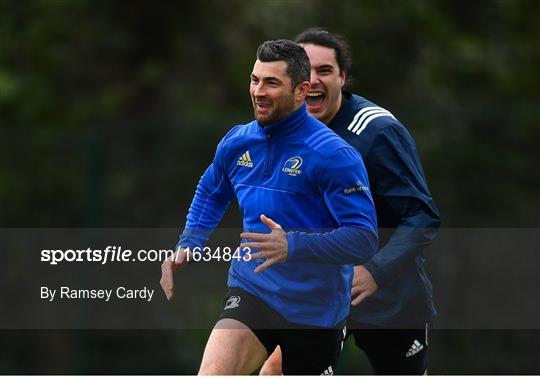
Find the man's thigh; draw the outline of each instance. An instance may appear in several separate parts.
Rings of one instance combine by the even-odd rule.
[[[428,358],[427,329],[407,329],[353,329],[351,327],[348,332],[354,335],[356,345],[364,351],[369,359],[375,374],[392,375],[401,375],[406,374],[423,375],[427,368]]]
[[[208,340],[204,353],[199,372],[199,375],[248,375],[256,371],[263,363],[268,355],[266,349],[252,331],[245,324],[233,319],[221,319],[215,326]]]
[[[262,365],[267,356],[274,351],[276,345],[280,345],[283,352],[283,366],[282,373],[290,375],[299,375],[308,374],[312,375],[333,374],[336,362],[342,347],[344,336],[343,329],[307,329],[303,326],[295,324],[289,322],[259,298],[239,288],[230,288],[224,299],[224,309],[219,318],[223,320],[234,321],[241,324],[258,340],[255,344],[250,337],[250,341],[257,346],[256,350],[264,352],[247,357],[254,359],[253,364],[247,364],[248,371],[243,369],[242,374],[248,374]],[[244,359],[233,363],[243,363]],[[238,358],[234,355],[228,358]],[[228,343],[227,338],[223,342]]]
[[[240,288],[230,288],[227,293],[224,299],[224,308],[218,319],[234,319],[242,323],[254,333],[269,354],[274,350],[277,344],[277,340],[278,330],[286,324],[286,320],[268,306],[264,301],[250,293]]]
[[[279,341],[282,353],[282,372],[286,375],[333,375],[335,371],[337,361],[342,349],[344,337],[344,330],[338,329],[298,329],[296,330],[285,330],[280,332],[280,339]]]

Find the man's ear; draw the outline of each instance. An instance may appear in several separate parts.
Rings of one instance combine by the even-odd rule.
[[[295,99],[302,102],[306,99],[305,98],[311,87],[310,83],[308,81],[304,81],[295,88]]]
[[[347,74],[343,69],[340,74],[341,81],[341,85],[342,87],[344,86],[346,82],[346,78]]]

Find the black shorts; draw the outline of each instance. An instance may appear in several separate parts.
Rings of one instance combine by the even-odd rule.
[[[344,324],[334,329],[323,329],[304,326],[289,322],[259,298],[244,290],[237,288],[230,288],[224,299],[224,309],[218,319],[235,319],[250,328],[266,349],[269,356],[279,344],[282,354],[282,373],[288,375],[333,375],[339,355],[342,349],[345,333]]]
[[[353,335],[357,346],[365,352],[372,366],[374,374],[381,375],[422,375],[427,368],[428,360],[428,328],[426,324],[410,329],[381,329],[369,328],[349,320],[347,323],[347,337]]]

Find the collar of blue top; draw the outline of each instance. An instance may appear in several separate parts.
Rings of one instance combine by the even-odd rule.
[[[293,132],[304,124],[308,116],[306,105],[305,102],[303,105],[288,116],[275,123],[270,124],[266,125],[262,125],[257,121],[256,121],[259,126],[261,131],[267,138],[271,138],[282,137],[288,135]]]

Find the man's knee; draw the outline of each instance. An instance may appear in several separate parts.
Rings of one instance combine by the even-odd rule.
[[[217,362],[213,361],[207,362],[203,361],[201,364],[198,374],[199,375],[205,376],[212,375],[230,375],[235,373],[233,372],[229,372],[227,368]]]
[[[278,346],[265,362],[260,371],[258,375],[282,375],[282,361],[281,350],[279,346]]]
[[[282,373],[281,363],[271,362],[265,362],[265,363],[261,369],[259,375],[281,375]]]

